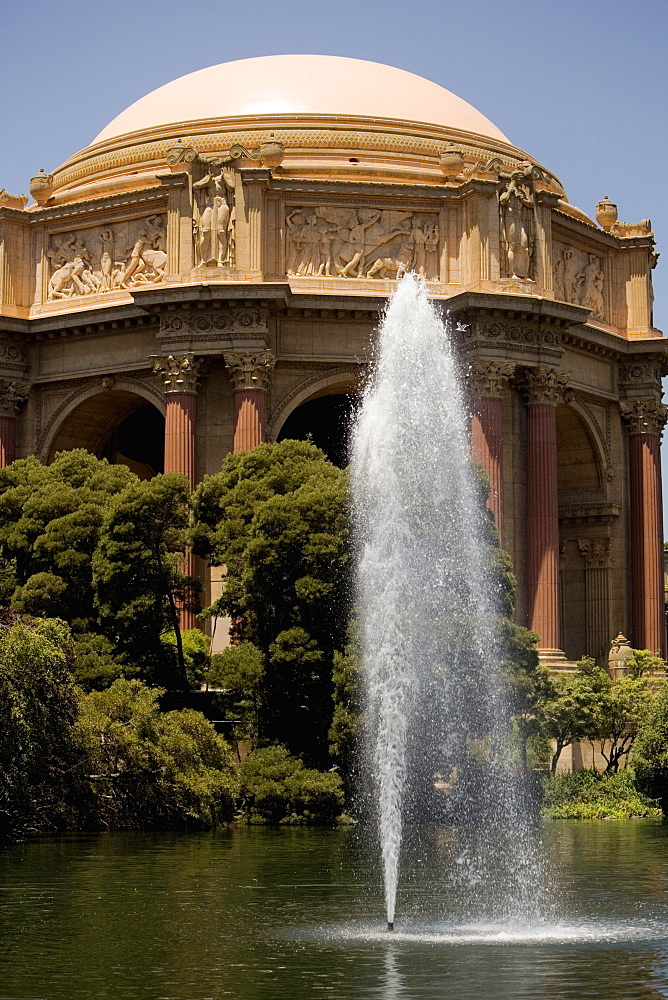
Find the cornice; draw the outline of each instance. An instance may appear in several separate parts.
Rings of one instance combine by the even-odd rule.
[[[131,192],[101,195],[83,200],[36,208],[24,213],[25,221],[32,225],[42,225],[66,219],[69,229],[72,220],[79,221],[82,217],[87,219],[94,214],[95,218],[103,213],[106,221],[113,223],[115,219],[106,217],[108,211],[119,211],[136,206],[142,208],[148,204],[160,205],[163,211],[167,201],[167,191],[161,186],[157,187],[141,188]]]

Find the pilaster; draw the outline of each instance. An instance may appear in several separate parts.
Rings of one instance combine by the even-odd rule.
[[[251,450],[264,442],[266,436],[267,410],[267,396],[271,374],[275,363],[275,357],[271,351],[265,350],[260,352],[224,351],[224,359],[229,370],[233,385],[235,425],[233,447],[234,452]]]
[[[471,367],[471,381],[473,401],[472,426],[472,458],[481,465],[490,482],[490,492],[487,503],[488,508],[492,511],[499,534],[503,536],[503,467],[502,396],[509,380],[514,375],[515,364],[491,361],[475,360]]]

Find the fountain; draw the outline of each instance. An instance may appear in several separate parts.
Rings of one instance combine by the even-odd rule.
[[[470,459],[466,408],[447,326],[429,301],[424,283],[414,275],[406,275],[389,303],[380,332],[375,369],[365,393],[352,436],[352,492],[358,547],[358,584],[368,724],[367,749],[375,789],[388,930],[394,928],[404,821],[407,816],[442,818],[456,830],[459,879],[472,889],[463,908],[475,905],[481,918],[526,919],[536,910],[537,887],[540,882],[529,817],[511,759],[510,728],[500,676],[497,629],[498,587],[490,570],[490,540]],[[478,886],[485,885],[484,906],[480,904]]]

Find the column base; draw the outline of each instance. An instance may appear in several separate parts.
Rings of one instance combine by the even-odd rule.
[[[539,649],[538,653],[540,666],[547,667],[551,674],[574,672],[577,668],[576,662],[568,660],[562,650],[556,649]]]

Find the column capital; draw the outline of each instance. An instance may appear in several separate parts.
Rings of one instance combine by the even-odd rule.
[[[269,387],[269,380],[276,361],[274,354],[269,350],[247,352],[225,351],[223,356],[231,377],[235,391],[244,390],[253,390],[267,392]]]
[[[169,355],[165,356],[151,355],[150,359],[153,363],[152,372],[157,375],[162,384],[163,390],[166,395],[177,393],[196,394],[198,380],[201,373],[201,360],[196,360],[192,352],[181,355]]]
[[[578,539],[578,547],[585,560],[585,569],[605,569],[609,567],[609,561],[612,543],[611,538],[598,538],[594,539]]]
[[[515,364],[511,363],[483,360],[474,360],[471,365],[471,387],[474,398],[501,398],[503,394],[503,389],[515,372]]]
[[[0,417],[15,418],[18,414],[20,408],[25,402],[28,396],[30,387],[28,384],[17,382],[17,381],[0,378]]]
[[[572,373],[545,366],[538,367],[525,369],[522,378],[522,385],[527,405],[543,405],[556,406],[562,399]]]
[[[655,399],[640,399],[642,400],[626,401],[620,403],[620,409],[622,417],[628,424],[630,434],[646,434],[660,437],[668,416],[668,406]]]

